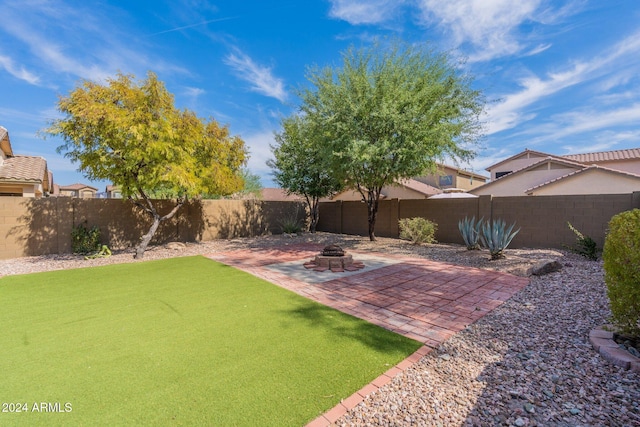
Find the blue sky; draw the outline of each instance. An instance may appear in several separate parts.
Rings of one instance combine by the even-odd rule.
[[[194,110],[200,117],[213,117],[245,140],[250,150],[249,170],[261,176],[265,186],[273,186],[266,163],[280,119],[296,111],[295,89],[308,85],[304,75],[309,65],[340,65],[340,53],[351,45],[364,46],[377,37],[397,37],[411,43],[431,42],[436,48],[467,58],[465,70],[476,76],[475,86],[491,100],[486,113],[486,133],[476,159],[460,166],[485,174],[484,168],[526,148],[559,155],[640,147],[640,2],[636,0],[310,0],[303,1],[105,0],[0,0],[0,94],[0,124],[8,129],[15,154],[45,156],[57,184],[88,183],[74,165],[54,150],[62,141],[37,135],[57,114],[55,107],[59,95],[67,95],[81,79],[102,81],[120,71],[143,78],[148,70],[154,71],[175,96],[177,106]],[[93,183],[103,190],[104,183]]]

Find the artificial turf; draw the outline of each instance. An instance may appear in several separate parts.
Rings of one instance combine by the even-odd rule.
[[[0,279],[0,403],[0,425],[132,425],[301,426],[332,407],[419,348],[419,343],[309,300],[243,272],[200,256],[6,277]]]

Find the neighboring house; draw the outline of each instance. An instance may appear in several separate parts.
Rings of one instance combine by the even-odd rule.
[[[488,178],[485,176],[469,171],[455,167],[438,163],[437,166],[436,172],[430,175],[415,177],[414,179],[439,189],[443,190],[452,188],[459,189],[466,191],[482,186],[487,182]]]
[[[40,157],[15,155],[12,150],[8,130],[0,125],[0,196],[37,197],[41,197],[48,194],[50,190],[50,176],[45,158]]]
[[[441,190],[432,186],[419,181],[415,179],[407,179],[398,182],[396,185],[383,187],[380,196],[381,199],[424,199],[442,192]],[[327,201],[335,201],[340,200],[345,201],[362,200],[361,194],[356,190],[346,190],[337,194]]]
[[[58,186],[59,190],[59,196],[62,196],[78,198],[95,198],[98,190],[97,188],[85,184],[79,183],[65,186]]]
[[[458,168],[438,163],[436,171],[432,174],[399,181],[396,185],[383,187],[381,194],[381,199],[424,199],[443,192],[444,190],[467,191],[481,186],[487,182],[488,177]],[[346,190],[331,198],[331,200],[362,200],[361,194],[354,190]]]
[[[295,194],[287,194],[286,190],[279,188],[263,188],[261,191],[261,200],[268,201],[303,201],[304,199],[303,197]]]
[[[118,199],[122,198],[122,194],[121,190],[119,186],[109,185],[107,185],[105,190],[106,196],[106,198],[114,198]]]
[[[511,196],[540,195],[612,194],[622,194],[640,191],[640,149],[632,149],[604,152],[558,156],[527,149],[522,152],[487,168],[491,175],[492,182],[490,182],[469,192],[476,195]]]

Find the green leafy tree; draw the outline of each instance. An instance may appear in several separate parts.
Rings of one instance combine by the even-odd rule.
[[[310,219],[310,232],[315,233],[317,224],[319,220],[319,199],[333,195],[344,186],[332,173],[328,163],[321,134],[314,129],[311,123],[299,116],[293,116],[282,120],[282,132],[274,134],[278,145],[270,147],[275,158],[267,162],[274,172],[274,181],[289,192],[303,196],[307,203]]]
[[[242,168],[241,175],[244,183],[240,195],[243,197],[248,197],[261,198],[262,194],[263,187],[261,181],[260,176],[251,172],[248,168]]]
[[[173,218],[181,206],[190,199],[205,193],[230,194],[242,187],[241,168],[245,162],[246,152],[244,143],[239,137],[230,135],[227,127],[221,126],[213,119],[203,120],[190,111],[177,109],[174,105],[174,99],[154,73],[149,72],[145,80],[136,83],[133,76],[120,74],[103,84],[87,81],[81,82],[70,94],[59,99],[57,108],[65,117],[53,121],[44,133],[62,138],[64,142],[57,150],[78,165],[78,169],[90,180],[107,180],[120,187],[123,195],[145,211],[153,220],[150,228],[137,246],[135,257],[142,258],[145,250],[161,222]],[[173,209],[164,215],[159,212],[154,198],[174,199]]]
[[[348,187],[357,190],[368,207],[369,238],[375,240],[374,232],[380,194],[383,187],[401,180],[433,171],[437,161],[447,157],[457,160],[468,160],[475,154],[472,149],[482,130],[480,119],[485,104],[481,92],[473,89],[471,77],[460,73],[459,66],[446,53],[438,53],[424,46],[413,46],[395,42],[385,46],[379,43],[365,49],[349,49],[343,55],[342,68],[311,68],[307,74],[313,88],[301,91],[301,110],[311,122],[322,130],[325,150],[333,160],[332,169],[336,175],[342,178]]]

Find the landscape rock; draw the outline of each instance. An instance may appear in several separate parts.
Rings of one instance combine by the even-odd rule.
[[[562,269],[562,265],[559,261],[555,260],[542,260],[535,264],[531,269],[530,273],[531,275],[540,276],[559,271]]]
[[[176,250],[183,250],[186,248],[186,244],[181,242],[170,242],[165,245],[165,246],[167,249]]]

